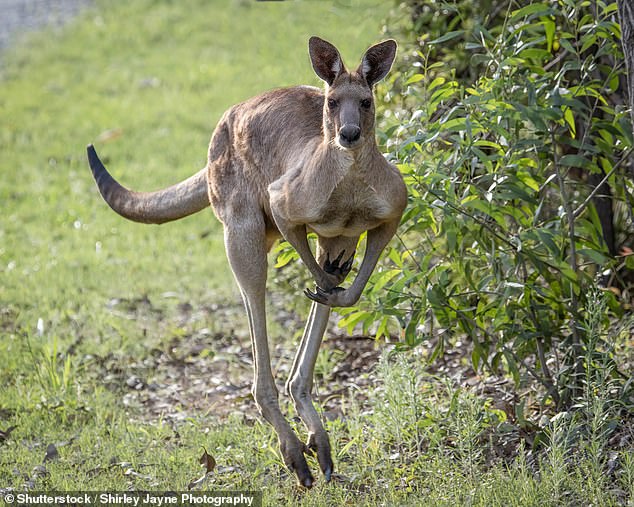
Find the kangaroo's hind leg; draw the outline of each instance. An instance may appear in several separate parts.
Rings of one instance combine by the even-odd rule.
[[[253,396],[261,414],[274,428],[279,438],[281,453],[286,464],[296,474],[300,484],[305,487],[312,487],[313,479],[304,455],[306,447],[298,438],[281,412],[278,403],[278,393],[271,369],[265,311],[265,288],[267,273],[267,243],[265,222],[260,210],[255,206],[243,205],[227,214],[231,219],[224,222],[224,232],[226,252],[233,272],[241,291],[248,318],[251,338],[255,371],[254,372]]]
[[[334,467],[331,455],[331,448],[328,436],[324,428],[319,415],[312,402],[311,393],[313,385],[314,367],[324,333],[326,329],[330,313],[330,307],[319,303],[313,302],[298,352],[295,357],[293,365],[286,388],[291,397],[300,416],[309,431],[308,447],[316,452],[321,469],[324,474],[326,481],[330,480]],[[319,238],[317,250],[317,260],[322,268],[330,274],[335,275],[339,284],[344,280],[351,268],[358,238]]]

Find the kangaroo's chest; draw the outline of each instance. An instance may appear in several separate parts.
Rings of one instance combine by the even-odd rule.
[[[349,178],[343,180],[323,203],[318,212],[308,223],[308,227],[319,235],[325,237],[347,236],[352,237],[359,236],[362,232],[374,228],[392,216],[393,212],[392,207],[386,197],[381,195],[363,180],[358,178]]]

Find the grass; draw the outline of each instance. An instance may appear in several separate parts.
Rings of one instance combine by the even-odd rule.
[[[209,211],[163,227],[134,225],[114,215],[100,199],[85,162],[85,144],[94,141],[109,168],[125,185],[137,189],[161,188],[190,175],[204,164],[209,136],[220,114],[232,104],[271,87],[317,82],[307,59],[306,40],[315,33],[335,42],[352,66],[367,46],[382,37],[379,28],[389,5],[377,0],[337,2],[157,1],[101,2],[61,30],[31,34],[3,56],[0,81],[0,166],[2,170],[0,240],[0,440],[0,488],[51,490],[181,490],[203,473],[198,461],[205,447],[219,464],[202,487],[212,490],[263,490],[266,505],[624,505],[634,497],[634,457],[627,450],[609,454],[605,426],[615,419],[614,408],[606,404],[602,389],[588,390],[586,415],[591,424],[566,416],[543,424],[543,451],[517,450],[521,430],[493,400],[426,372],[417,356],[383,356],[373,377],[378,387],[340,395],[341,416],[328,423],[339,477],[329,486],[320,481],[310,493],[299,493],[279,457],[274,432],[255,415],[252,402],[237,399],[234,410],[187,393],[172,393],[164,413],[150,402],[154,391],[196,380],[212,382],[216,372],[200,369],[207,362],[220,365],[227,350],[232,361],[223,371],[234,384],[250,374],[231,351],[248,349],[246,322],[223,252],[221,230]],[[342,362],[341,350],[323,350],[316,368],[321,379]],[[290,332],[285,322],[273,326],[272,341],[291,349],[300,325]],[[60,456],[44,462],[50,443]],[[137,392],[135,376],[141,376],[148,386]],[[577,431],[590,426],[595,432],[580,439]],[[506,446],[514,450],[506,457],[492,455]],[[294,414],[284,398],[284,409]]]

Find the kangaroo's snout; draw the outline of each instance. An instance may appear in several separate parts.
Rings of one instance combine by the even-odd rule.
[[[339,141],[342,146],[346,148],[350,148],[360,139],[361,135],[361,130],[358,125],[350,124],[344,124],[339,131]]]

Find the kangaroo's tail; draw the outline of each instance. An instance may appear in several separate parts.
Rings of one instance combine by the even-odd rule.
[[[185,180],[179,183],[164,189],[152,192],[134,192],[123,187],[110,175],[100,160],[93,146],[89,145],[87,149],[89,163],[95,180],[102,196],[109,206],[120,215],[133,221],[152,224],[159,224],[179,219],[200,211],[210,205],[207,187],[206,168],[202,170]]]

